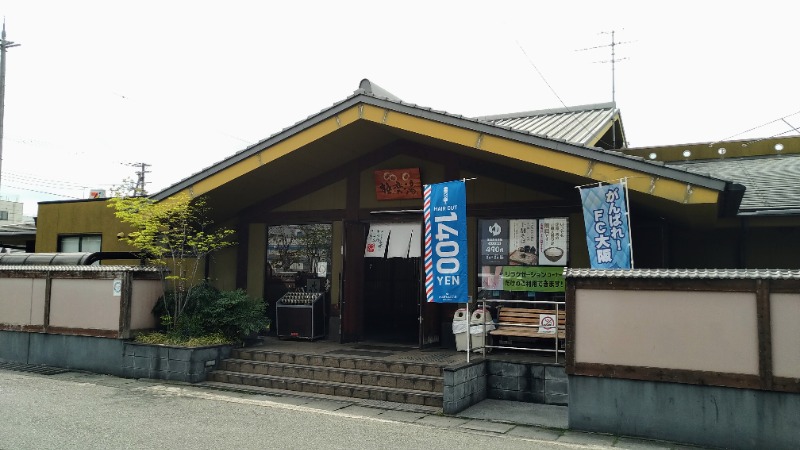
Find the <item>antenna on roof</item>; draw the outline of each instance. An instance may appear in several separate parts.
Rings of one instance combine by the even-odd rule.
[[[616,46],[619,45],[630,43],[630,41],[626,42],[617,42],[615,39],[615,30],[608,32],[601,32],[601,34],[611,34],[611,40],[610,44],[575,50],[578,51],[585,51],[597,49],[610,47],[611,51],[611,60],[595,61],[595,63],[611,63],[612,93],[612,102],[615,102],[615,66],[617,62],[629,59],[628,57],[616,59]]]

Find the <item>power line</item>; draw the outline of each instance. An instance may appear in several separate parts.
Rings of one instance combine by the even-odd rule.
[[[550,84],[545,77],[532,60],[522,46],[519,41],[515,39],[515,41],[525,57],[528,62],[534,69],[543,81],[565,109],[569,111],[569,107],[568,107]]]
[[[795,115],[800,114],[800,111],[796,111],[796,112],[786,115],[762,124],[720,140],[715,141],[709,144],[710,147],[720,142],[730,140],[734,138],[758,129],[781,121],[788,125],[794,131],[798,131],[798,129],[790,124],[786,119]],[[774,135],[772,137],[781,135],[791,132],[786,130],[785,132]],[[751,141],[745,144],[747,144],[757,141]]]

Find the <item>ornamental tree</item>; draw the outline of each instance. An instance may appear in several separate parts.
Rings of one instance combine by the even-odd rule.
[[[199,285],[198,271],[206,256],[219,250],[236,244],[230,239],[234,231],[223,227],[213,227],[213,222],[209,217],[210,210],[203,197],[192,199],[188,194],[182,193],[159,202],[146,197],[115,197],[110,199],[108,206],[115,209],[114,215],[122,222],[129,225],[134,230],[127,234],[120,233],[120,239],[138,250],[142,260],[146,263],[163,267],[162,276],[165,288],[164,303],[167,317],[162,317],[162,323],[173,329],[178,323],[194,288]],[[168,301],[167,291],[173,301]]]

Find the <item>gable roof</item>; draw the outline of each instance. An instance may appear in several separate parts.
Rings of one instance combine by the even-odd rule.
[[[564,140],[575,144],[587,146],[594,146],[598,141],[615,123],[620,121],[620,113],[614,102],[594,104],[507,114],[484,116],[476,118],[497,126],[510,128],[516,131],[525,132],[552,139]],[[620,144],[625,144],[623,140]]]
[[[541,136],[510,127],[496,125],[492,119],[473,119],[405,102],[365,78],[352,95],[337,103],[153,195],[154,200],[163,200],[184,190],[195,197],[214,190],[233,180],[272,166],[271,176],[286,176],[286,165],[272,165],[279,161],[294,161],[290,156],[307,147],[321,151],[316,145],[332,139],[342,130],[355,130],[347,137],[361,139],[365,130],[382,130],[391,134],[395,140],[399,134],[416,140],[442,143],[472,155],[512,164],[543,168],[569,182],[580,184],[595,181],[610,182],[627,176],[630,191],[663,199],[676,204],[711,204],[727,215],[738,206],[741,186],[719,179],[669,167],[660,162],[652,162],[639,157],[582,145],[561,138]],[[351,157],[365,145],[339,145],[325,150],[325,154],[310,160],[306,157],[307,166],[290,166],[295,169],[310,173],[313,165],[330,167],[330,157],[341,159]],[[375,143],[365,139],[367,145]]]

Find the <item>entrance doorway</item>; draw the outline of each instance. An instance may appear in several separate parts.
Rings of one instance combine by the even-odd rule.
[[[364,333],[367,340],[408,344],[418,344],[419,336],[420,262],[421,258],[365,258],[364,267]]]

